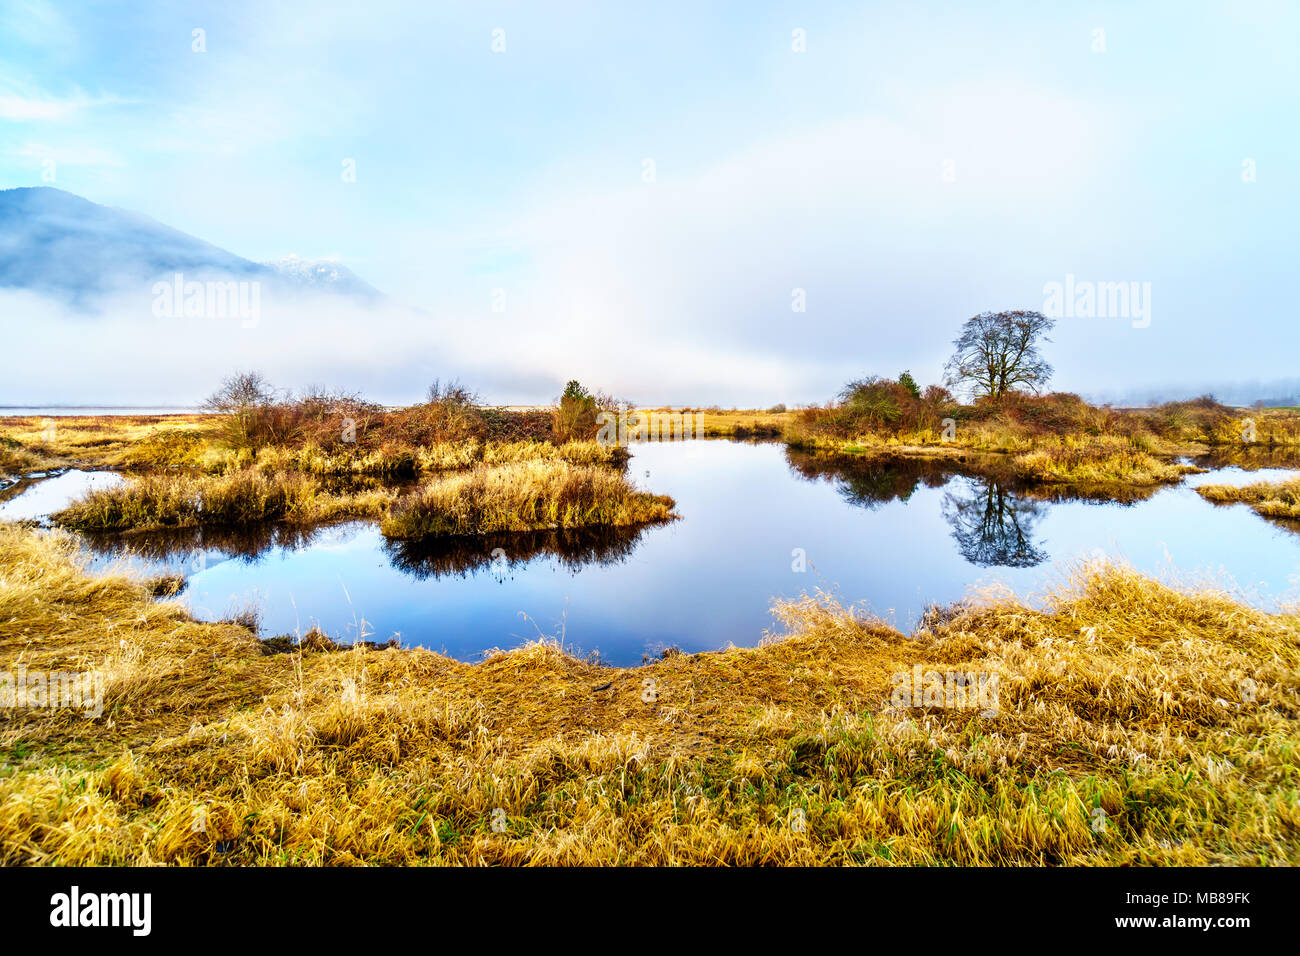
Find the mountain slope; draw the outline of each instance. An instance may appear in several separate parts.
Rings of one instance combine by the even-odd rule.
[[[68,192],[47,186],[0,190],[0,287],[28,290],[84,306],[97,297],[117,290],[136,290],[179,272],[188,279],[256,280],[296,290],[308,288],[368,298],[378,296],[377,291],[336,262],[320,269],[296,256],[290,268],[254,262],[137,213],[92,202]]]

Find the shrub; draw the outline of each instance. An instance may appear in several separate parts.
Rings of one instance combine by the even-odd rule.
[[[224,380],[219,388],[203,402],[203,408],[218,415],[218,432],[225,442],[237,450],[254,449],[274,439],[276,431],[273,409],[276,401],[276,391],[258,371],[236,372]]]
[[[844,406],[857,421],[875,426],[895,423],[901,417],[904,399],[911,397],[906,388],[895,382],[872,376],[867,378],[851,382],[842,389],[839,397]]]
[[[554,431],[557,439],[561,441],[591,438],[595,432],[598,410],[596,398],[576,380],[570,380],[559,399],[555,414]]]

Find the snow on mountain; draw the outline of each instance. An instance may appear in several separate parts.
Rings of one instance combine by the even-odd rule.
[[[345,266],[333,259],[307,259],[292,254],[264,265],[274,270],[282,277],[300,286],[318,289],[325,288],[351,295],[366,297],[379,297],[380,293]]]

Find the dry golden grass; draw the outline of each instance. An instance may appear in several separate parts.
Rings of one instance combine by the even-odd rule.
[[[295,471],[267,474],[251,468],[217,475],[158,473],[132,477],[119,486],[93,490],[51,517],[58,526],[83,531],[134,531],[203,527],[239,527],[274,522],[303,526],[347,518],[379,518],[384,535],[401,539],[597,527],[624,527],[673,519],[673,499],[638,491],[620,471],[602,466],[569,464],[559,457],[499,465],[483,465],[429,479],[423,486],[403,496],[396,487],[362,485],[329,491],[318,479]]]
[[[1180,482],[1185,474],[1201,470],[1193,466],[1161,461],[1126,439],[1100,436],[1087,439],[1067,438],[1015,457],[1012,466],[1017,476],[1027,481],[1092,485],[1114,483],[1144,486]]]
[[[0,526],[0,669],[96,666],[108,672],[107,709],[97,721],[61,711],[10,711],[0,729],[0,864],[27,864],[1221,864],[1300,863],[1300,618],[1251,610],[1216,592],[1180,593],[1119,567],[1086,567],[1040,611],[1005,598],[935,613],[913,638],[819,596],[777,607],[785,632],[758,648],[673,656],[637,669],[598,669],[541,642],[468,665],[423,650],[300,650],[275,654],[238,626],[194,623],[173,605],[153,602],[140,584],[84,576],[66,539]],[[915,667],[1000,673],[999,712],[891,706],[892,676]]]
[[[615,466],[628,458],[626,449],[602,445],[593,440],[558,443],[536,440],[483,440],[477,438],[440,442],[393,441],[366,445],[337,442],[328,450],[309,441],[300,445],[271,444],[256,451],[226,447],[219,439],[217,421],[212,415],[178,414],[0,418],[0,477],[69,466],[139,470],[181,469],[213,473],[252,468],[268,473],[296,471],[319,476],[412,476],[417,473],[465,469],[478,465],[537,460]]]
[[[0,442],[10,449],[10,454],[21,452],[41,458],[40,464],[18,470],[12,473],[70,466],[110,468],[150,465],[163,466],[177,463],[194,464],[190,457],[208,422],[206,416],[191,414],[168,415],[113,415],[48,417],[34,416],[0,418]]]
[[[779,438],[794,415],[788,411],[692,409],[695,437],[706,438],[750,438]],[[670,411],[667,409],[644,409],[639,411]]]
[[[1197,488],[1198,493],[1215,504],[1245,503],[1263,517],[1288,520],[1300,520],[1300,477],[1288,481],[1273,483],[1258,483],[1245,486],[1209,485]]]
[[[339,448],[329,451],[310,444],[300,448],[267,447],[247,459],[259,470],[273,473],[290,470],[316,475],[347,476],[413,476],[417,474],[464,470],[480,465],[494,465],[530,461],[565,462],[576,464],[612,466],[622,464],[628,457],[626,449],[602,445],[594,441],[575,441],[557,444],[545,441],[485,441],[470,439],[419,446],[395,445],[369,449]]]
[[[466,442],[429,447],[420,451],[420,466],[427,471],[442,471],[463,469],[479,465],[497,465],[525,462],[558,461],[576,465],[619,465],[628,458],[626,450],[615,446],[603,445],[595,441],[572,441],[557,445],[549,442],[524,441],[514,442],[481,442],[473,440]]]
[[[50,470],[61,466],[61,461],[24,446],[12,439],[0,439],[0,479],[25,475],[33,472]]]
[[[186,475],[162,473],[133,477],[121,485],[92,491],[51,517],[58,525],[79,530],[108,531],[129,531],[208,526],[238,526],[270,521],[311,524],[347,517],[378,517],[396,496],[393,490],[368,488],[341,494],[329,493],[314,479],[292,472],[267,475],[250,469],[216,475]]]
[[[1206,398],[1145,409],[1117,409],[1090,405],[1074,394],[1031,396],[1019,394],[1003,402],[916,409],[892,422],[853,417],[851,406],[814,407],[796,413],[785,426],[784,441],[796,448],[879,457],[961,457],[969,452],[1005,455],[1022,478],[1032,481],[1083,486],[1126,485],[1138,487],[1174,482],[1190,469],[1176,463],[1175,458],[1211,454],[1220,459],[1238,459],[1244,465],[1267,460],[1271,464],[1294,464],[1300,461],[1300,416],[1287,409],[1235,409]]]
[[[1168,460],[1168,450],[1152,453],[1160,444],[1146,438],[1106,435],[1085,436],[1030,436],[997,429],[980,424],[964,432],[957,430],[960,440],[944,441],[939,432],[926,430],[889,435],[866,433],[847,441],[822,436],[798,435],[790,444],[797,449],[880,458],[916,458],[982,461],[993,470],[1008,470],[1022,481],[1095,487],[1120,486],[1141,487],[1182,481],[1183,476],[1201,469]]]
[[[673,519],[673,499],[638,491],[620,472],[597,466],[575,465],[553,460],[521,462],[496,466],[483,465],[471,471],[432,481],[394,503],[380,525],[387,537],[403,539],[570,528],[631,526]]]

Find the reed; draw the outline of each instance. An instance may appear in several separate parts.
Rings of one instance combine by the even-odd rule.
[[[360,448],[346,445],[328,449],[312,444],[297,448],[267,446],[249,460],[251,465],[264,472],[297,471],[313,475],[394,478],[409,478],[417,475],[468,469],[481,464],[491,465],[527,461],[551,461],[614,466],[627,461],[626,449],[599,444],[595,441],[577,441],[557,444],[547,441],[488,441],[468,439],[419,446],[398,442]]]
[[[468,472],[435,480],[397,501],[382,522],[381,531],[390,538],[403,539],[570,528],[631,526],[669,520],[674,517],[672,498],[638,491],[622,474],[605,468],[556,462],[529,461],[493,466],[485,465]]]
[[[1300,477],[1287,481],[1272,483],[1257,483],[1245,486],[1209,485],[1197,488],[1198,494],[1216,504],[1226,504],[1243,503],[1248,505],[1260,515],[1269,518],[1289,520],[1300,520]]]
[[[273,521],[284,521],[303,524],[348,517],[377,516],[396,494],[392,491],[372,488],[353,494],[329,494],[317,481],[297,473],[264,474],[250,469],[218,475],[151,474],[132,478],[120,486],[92,491],[52,517],[57,525],[83,531],[117,531],[210,526],[238,526]]]
[[[0,478],[18,477],[36,471],[42,471],[61,466],[61,461],[50,457],[9,438],[0,438]]]
[[[1144,486],[1179,482],[1185,474],[1200,471],[1197,467],[1159,460],[1144,450],[1145,442],[1117,437],[1095,437],[1083,440],[1067,438],[1014,457],[1012,464],[1015,474],[1023,480],[1046,483],[1091,484],[1121,483],[1129,485]]]

